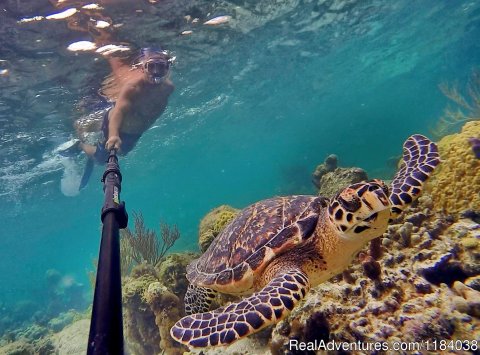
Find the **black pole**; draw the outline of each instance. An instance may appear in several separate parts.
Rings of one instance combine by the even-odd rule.
[[[124,202],[120,202],[121,183],[122,179],[115,150],[111,150],[110,154],[102,180],[105,199],[101,216],[103,225],[93,305],[87,353],[89,355],[123,355],[123,332],[121,282],[120,262],[119,229],[126,228],[128,220]]]

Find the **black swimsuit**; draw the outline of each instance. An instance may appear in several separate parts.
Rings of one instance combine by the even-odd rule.
[[[103,164],[108,161],[109,153],[105,148],[105,144],[108,138],[109,134],[109,114],[113,106],[106,110],[104,115],[101,129],[103,134],[103,139],[97,143],[95,152],[93,156],[98,163]],[[142,134],[135,134],[120,132],[120,138],[122,141],[121,151],[120,154],[125,155],[133,149],[140,138]]]

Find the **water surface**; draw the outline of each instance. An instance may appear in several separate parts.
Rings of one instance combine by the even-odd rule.
[[[167,110],[144,135],[133,152],[120,160],[124,180],[122,195],[129,211],[141,211],[150,227],[156,227],[160,219],[179,226],[182,235],[175,250],[196,250],[198,221],[211,209],[223,203],[240,208],[263,198],[281,194],[316,193],[309,174],[330,153],[338,154],[341,166],[361,166],[373,177],[390,179],[394,171],[388,160],[401,154],[401,143],[412,133],[429,134],[429,130],[437,121],[448,101],[437,88],[441,82],[464,83],[480,61],[480,4],[472,1],[280,1],[209,2],[184,0],[153,3],[109,1],[101,4],[106,9],[87,16],[110,18],[119,28],[119,42],[135,47],[160,46],[173,52],[178,59],[171,75],[176,87]],[[102,198],[101,168],[97,167],[88,187],[73,197],[62,194],[61,183],[64,172],[82,170],[82,158],[71,164],[52,153],[58,145],[74,137],[73,121],[96,109],[96,92],[110,69],[102,56],[91,52],[71,52],[66,48],[76,41],[91,40],[91,34],[69,28],[69,20],[18,21],[38,15],[45,16],[86,4],[79,1],[64,7],[55,7],[53,2],[7,1],[1,5],[0,69],[4,69],[0,78],[0,275],[0,306],[12,318],[21,322],[50,302],[46,277],[47,270],[55,269],[69,282],[85,284],[85,305],[90,298],[87,274],[98,252]],[[207,20],[220,15],[232,16],[229,23],[213,27],[202,25]],[[27,311],[19,311],[19,302],[28,303]]]

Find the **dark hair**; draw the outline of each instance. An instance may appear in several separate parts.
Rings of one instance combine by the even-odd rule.
[[[141,48],[140,51],[140,55],[136,57],[133,61],[133,68],[138,67],[144,65],[144,64],[148,59],[158,57],[156,58],[161,58],[166,61],[167,61],[169,66],[172,65],[175,60],[175,56],[172,56],[168,51],[160,49],[149,47],[145,47],[147,48]]]
[[[171,58],[171,57],[167,51],[161,49],[149,47],[145,47],[147,48],[141,48],[140,53],[139,60],[143,60],[146,57],[159,56],[163,57],[168,60]]]

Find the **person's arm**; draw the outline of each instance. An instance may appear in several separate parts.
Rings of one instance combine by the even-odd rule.
[[[133,97],[135,93],[136,89],[134,85],[127,83],[123,88],[115,105],[112,109],[110,113],[109,120],[109,135],[105,146],[107,150],[116,149],[120,149],[122,142],[120,138],[120,131],[125,115],[127,115],[130,110],[132,103]]]

